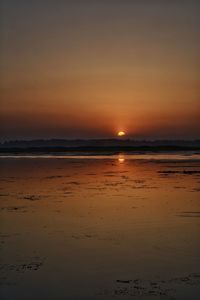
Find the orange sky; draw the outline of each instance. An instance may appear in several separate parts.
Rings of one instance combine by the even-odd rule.
[[[2,97],[1,106],[1,139],[62,137],[64,138],[113,137],[118,130],[125,130],[129,138],[199,138],[199,102],[199,72],[199,54],[200,50],[198,8],[198,1],[148,1],[144,0],[138,1],[88,1],[72,0],[66,1],[25,1],[3,0],[3,21],[1,60],[2,79],[1,84]]]

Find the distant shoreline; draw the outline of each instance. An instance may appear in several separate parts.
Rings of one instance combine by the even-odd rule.
[[[67,153],[65,154],[72,153],[88,153],[98,155],[104,154],[109,155],[124,153],[130,154],[151,153],[180,152],[184,151],[191,152],[189,151],[196,152],[194,151],[200,152],[200,146],[114,146],[110,147],[104,146],[83,146],[81,147],[26,147],[28,148],[22,147],[18,147],[0,148],[0,155],[5,154],[53,154],[51,153],[57,154],[62,153],[60,154]]]

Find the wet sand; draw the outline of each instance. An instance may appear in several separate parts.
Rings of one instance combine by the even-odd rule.
[[[0,211],[1,217],[0,248],[1,252],[0,261],[0,294],[2,300],[58,300],[129,299],[187,299],[196,300],[200,298],[200,258],[199,254],[200,236],[200,161],[196,160],[179,159],[147,160],[131,159],[120,154],[118,157],[112,157],[48,158],[1,158],[0,184]]]

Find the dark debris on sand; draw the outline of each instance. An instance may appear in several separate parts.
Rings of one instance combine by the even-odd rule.
[[[181,217],[185,217],[194,218],[200,217],[200,211],[184,211],[179,213],[175,216]]]
[[[0,270],[3,274],[3,272],[12,271],[16,272],[23,273],[27,271],[36,271],[40,269],[44,264],[44,260],[43,260],[38,257],[37,257],[30,259],[33,261],[20,263],[14,264],[0,264]]]
[[[12,206],[8,207],[2,207],[1,210],[2,211],[14,212],[17,211],[23,212],[27,212],[26,207],[24,206]]]
[[[152,298],[153,296],[160,299],[175,299],[173,295],[176,295],[176,291],[181,288],[181,289],[185,286],[189,286],[200,285],[200,273],[194,273],[187,276],[174,278],[167,280],[148,280],[136,279],[132,280],[128,279],[118,279],[115,281],[113,289],[105,289],[99,293],[102,295],[109,295],[112,297],[121,296],[147,297],[151,296]]]
[[[193,175],[200,174],[200,170],[185,170],[181,171],[175,170],[165,170],[161,171],[158,171],[158,173],[166,175],[174,174],[178,174]]]
[[[32,195],[27,195],[29,196],[24,196],[23,199],[26,200],[32,201],[36,201],[41,199],[40,196]]]

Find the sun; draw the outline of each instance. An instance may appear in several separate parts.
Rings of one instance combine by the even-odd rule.
[[[120,137],[121,137],[125,135],[125,132],[124,131],[120,131],[116,134]]]

